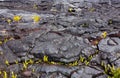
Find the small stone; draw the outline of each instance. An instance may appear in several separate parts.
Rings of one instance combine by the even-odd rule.
[[[32,71],[26,70],[28,71],[25,71],[24,70],[23,75],[28,77],[32,75]]]

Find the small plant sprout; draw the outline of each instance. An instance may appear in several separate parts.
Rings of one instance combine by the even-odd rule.
[[[73,66],[73,64],[71,63],[69,63],[69,66]]]
[[[27,64],[25,63],[23,63],[23,69],[27,69]]]
[[[26,61],[25,59],[25,64],[28,65],[29,64],[27,59]]]
[[[101,65],[102,66],[104,66],[104,62],[102,60]]]
[[[90,62],[86,60],[85,61],[85,65],[89,65]]]
[[[7,19],[8,24],[10,25],[12,21],[11,19]]]
[[[75,9],[74,8],[70,8],[69,7],[68,12],[75,12]]]
[[[40,59],[39,60],[35,62],[37,64],[43,61]]]
[[[38,9],[38,7],[35,3],[33,6],[34,9]]]
[[[15,60],[15,63],[18,64],[19,63],[18,60]]]
[[[97,9],[94,8],[90,8],[89,11],[91,12],[93,12]]]
[[[92,60],[93,56],[91,54],[88,58],[89,61]]]
[[[33,67],[32,72],[35,72],[35,69]]]
[[[82,62],[83,63],[85,59],[84,57],[80,56],[80,62]]]
[[[113,73],[113,77],[110,78],[119,78],[120,76],[120,68],[119,67],[115,69],[114,69],[112,73]]]
[[[7,73],[6,71],[3,71],[3,78],[8,78]]]
[[[53,61],[50,62],[50,63],[55,65],[56,63]]]
[[[76,62],[73,62],[73,66],[74,66],[78,65],[78,61],[74,61]]]
[[[4,39],[4,43],[6,43],[8,40],[9,39]]]
[[[69,66],[74,66],[78,65],[78,61],[76,61],[72,63],[69,63]]]
[[[34,23],[38,23],[40,20],[40,16],[36,15],[35,14],[32,18],[34,22]]]
[[[48,62],[48,56],[44,55],[43,60],[44,62]]]
[[[103,62],[102,61],[101,66],[104,67],[104,73],[108,75],[108,77],[106,78],[120,78],[120,68],[119,67],[117,68],[114,67],[114,65],[110,66],[112,65],[106,64]]]
[[[71,12],[72,12],[73,8],[69,8],[68,11]]]
[[[10,65],[8,61],[9,60],[5,60],[5,64],[8,65]]]
[[[0,41],[0,45],[4,44],[2,43],[4,42]]]
[[[105,30],[101,35],[102,38],[106,38],[107,34],[107,32]]]
[[[104,72],[107,73],[108,71],[107,65],[104,65]]]
[[[12,74],[11,78],[17,78],[17,74],[15,74],[12,70],[11,74]]]
[[[28,68],[28,65],[29,63],[26,59],[24,63],[23,61],[23,68],[26,69]]]
[[[109,20],[108,21],[108,25],[111,25],[113,22],[113,20],[111,19]]]
[[[109,20],[109,22],[111,25],[113,21],[111,20]]]
[[[88,23],[84,23],[80,25],[83,27],[89,27],[89,24]]]
[[[35,62],[31,59],[29,59],[28,62],[29,64],[33,64]]]
[[[17,15],[13,17],[13,19],[15,22],[19,22],[20,21],[22,17]]]
[[[98,54],[99,52],[99,50],[96,50],[95,53]]]
[[[2,71],[0,71],[0,76],[2,73]]]

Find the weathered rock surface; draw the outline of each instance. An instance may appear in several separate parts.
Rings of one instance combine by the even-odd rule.
[[[109,76],[113,76],[113,74],[110,74],[111,70],[106,71],[105,67],[108,66],[108,68],[114,65],[115,69],[120,67],[120,7],[120,0],[0,0],[0,78],[4,78],[6,72],[7,76],[11,77],[15,74],[13,73],[17,74],[17,78],[106,78]],[[19,16],[22,18],[16,22],[13,18],[15,16]],[[36,22],[34,20],[40,17],[40,21]],[[36,16],[36,18],[32,18]]]
[[[115,52],[119,52],[120,50],[120,38],[114,38],[116,37],[112,38],[107,38],[100,41],[99,46],[98,44],[99,50],[100,50],[104,52],[111,52],[109,53]]]

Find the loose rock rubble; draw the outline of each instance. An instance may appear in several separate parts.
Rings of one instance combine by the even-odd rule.
[[[113,72],[119,71],[120,63],[120,0],[0,0],[0,78],[109,78],[120,78]]]

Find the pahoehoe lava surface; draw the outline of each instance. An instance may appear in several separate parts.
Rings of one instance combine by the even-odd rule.
[[[100,78],[115,77],[114,73],[111,71],[113,66],[116,68],[120,68],[120,0],[0,0],[0,78]]]

